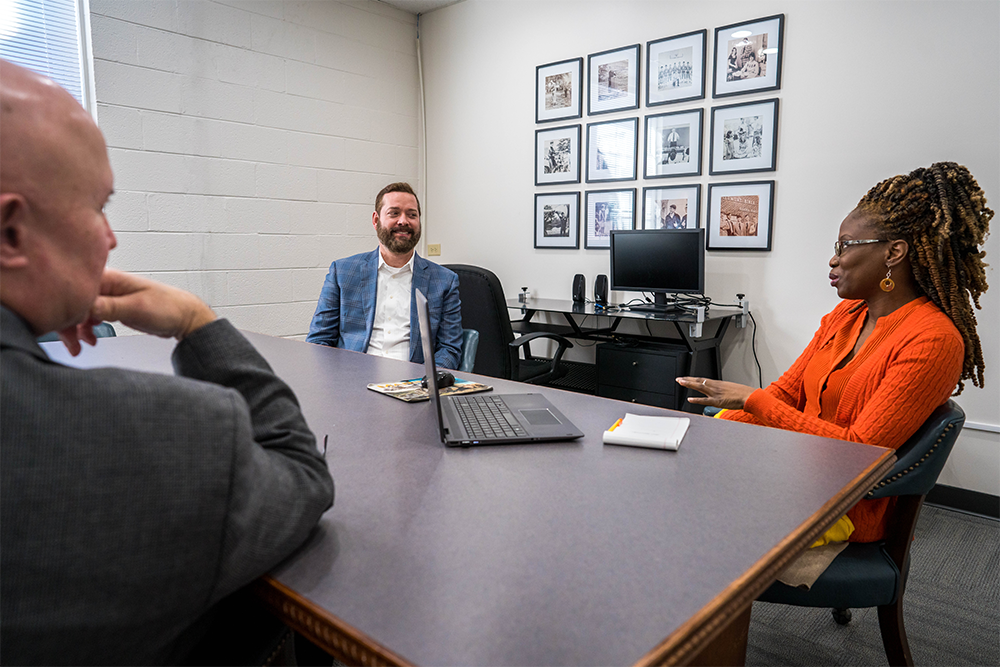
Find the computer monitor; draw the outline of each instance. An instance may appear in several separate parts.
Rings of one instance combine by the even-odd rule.
[[[685,229],[681,230],[611,230],[610,235],[610,260],[611,290],[622,291],[653,292],[655,303],[651,306],[639,306],[631,309],[670,310],[666,294],[703,294],[705,287],[704,259],[705,255],[704,229]]]

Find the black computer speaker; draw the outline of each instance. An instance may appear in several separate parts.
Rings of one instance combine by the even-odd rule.
[[[572,293],[572,300],[575,302],[585,302],[586,298],[586,285],[585,276],[582,274],[576,274],[573,280]]]
[[[596,304],[603,305],[607,305],[608,295],[608,277],[603,274],[599,274],[596,279],[594,289],[594,299]]]

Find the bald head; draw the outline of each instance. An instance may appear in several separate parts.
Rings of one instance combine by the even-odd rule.
[[[96,296],[107,253],[116,244],[102,210],[112,190],[113,180],[103,136],[90,116],[70,94],[49,79],[0,59],[0,217],[3,223],[0,238],[0,302],[19,313],[38,333],[63,328],[84,320]]]

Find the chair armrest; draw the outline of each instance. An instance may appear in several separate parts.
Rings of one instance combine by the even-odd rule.
[[[559,344],[560,349],[565,349],[572,348],[573,344],[567,339],[561,335],[545,332],[533,332],[519,337],[509,344],[513,348],[521,347],[539,338],[546,338],[554,340]]]

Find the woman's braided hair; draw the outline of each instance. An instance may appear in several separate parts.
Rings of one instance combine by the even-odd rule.
[[[988,289],[984,260],[985,252],[980,250],[988,234],[990,221],[994,213],[987,205],[985,194],[967,168],[952,162],[939,162],[925,168],[919,168],[907,175],[897,175],[876,185],[859,202],[858,209],[867,215],[879,233],[888,238],[903,238],[909,243],[909,259],[916,282],[933,303],[949,316],[962,336],[965,344],[963,370],[956,395],[962,393],[963,380],[971,379],[976,387],[983,387],[985,366],[981,344],[976,329],[977,323],[970,301],[979,309],[979,296]]]

